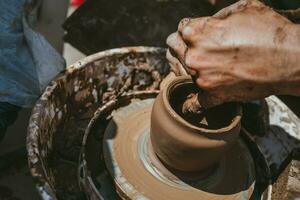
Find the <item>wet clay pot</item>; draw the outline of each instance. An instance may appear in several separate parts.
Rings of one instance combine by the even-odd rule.
[[[182,103],[184,102],[188,94],[192,92],[199,92],[199,89],[189,77],[182,76],[176,78],[169,82],[166,87],[162,89],[155,101],[151,116],[151,142],[155,153],[164,164],[172,169],[187,172],[195,172],[204,171],[212,168],[218,164],[225,153],[238,139],[241,125],[241,117],[242,113],[241,106],[236,103],[230,103],[215,107],[207,110],[200,115],[194,116],[187,120],[181,112]],[[206,125],[199,123],[203,119],[203,115],[205,117]]]

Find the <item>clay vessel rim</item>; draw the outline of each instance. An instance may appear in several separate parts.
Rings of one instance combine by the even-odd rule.
[[[171,106],[168,99],[169,99],[170,93],[172,89],[176,86],[180,84],[193,83],[193,82],[190,76],[178,76],[171,80],[167,86],[162,90],[162,94],[163,102],[167,110],[168,114],[181,124],[191,129],[205,133],[213,133],[220,134],[225,133],[231,130],[236,127],[237,127],[241,120],[242,111],[241,110],[241,106],[237,104],[236,112],[235,116],[232,121],[229,125],[218,129],[211,129],[201,128],[191,124],[181,117]]]

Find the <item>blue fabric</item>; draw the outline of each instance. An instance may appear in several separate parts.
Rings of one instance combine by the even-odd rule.
[[[41,35],[33,31],[28,23],[28,19],[32,19],[32,17],[31,0],[0,0],[0,6],[1,10],[0,15],[0,102],[7,102],[14,105],[25,107],[32,107],[47,85],[65,66],[64,60]]]

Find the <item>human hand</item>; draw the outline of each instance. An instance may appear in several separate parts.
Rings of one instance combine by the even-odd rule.
[[[263,98],[272,94],[287,94],[296,93],[300,96],[300,73],[299,64],[300,52],[299,43],[300,33],[298,25],[294,25],[288,20],[260,2],[256,0],[242,0],[222,10],[212,17],[204,17],[193,19],[183,19],[180,23],[177,32],[170,35],[167,41],[170,51],[172,55],[172,59],[168,58],[171,63],[180,63],[195,76],[195,81],[204,92],[208,102],[212,105],[217,105],[225,102],[234,101],[245,101]]]

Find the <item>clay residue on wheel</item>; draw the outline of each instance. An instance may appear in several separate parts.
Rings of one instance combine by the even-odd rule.
[[[45,92],[34,108],[29,127],[27,143],[27,147],[29,154],[29,164],[32,175],[40,191],[47,190],[49,195],[59,199],[82,199],[82,193],[78,184],[77,173],[79,152],[81,148],[81,143],[86,127],[96,108],[114,99],[117,99],[128,92],[144,90],[151,91],[158,89],[160,82],[169,72],[169,67],[164,59],[165,53],[164,49],[156,48],[132,47],[105,51],[80,60],[71,66],[48,86]]]

